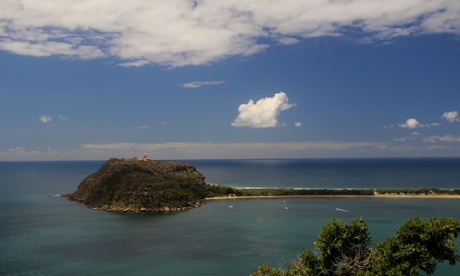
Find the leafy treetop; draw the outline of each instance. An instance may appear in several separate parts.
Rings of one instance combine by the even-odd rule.
[[[308,250],[302,249],[297,260],[292,261],[286,270],[276,269],[268,265],[262,265],[250,275],[255,276],[273,276],[316,275],[326,276],[337,275],[419,275],[423,272],[428,275],[434,273],[438,262],[448,261],[450,265],[455,265],[460,258],[456,251],[456,245],[454,241],[460,231],[460,223],[453,218],[429,219],[424,219],[417,217],[410,219],[401,226],[394,236],[389,238],[382,242],[378,243],[375,249],[370,247],[372,238],[369,233],[367,225],[361,217],[353,219],[350,225],[333,218],[330,223],[324,225],[320,234],[314,244],[319,253]]]

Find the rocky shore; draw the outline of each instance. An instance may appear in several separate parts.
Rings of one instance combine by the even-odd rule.
[[[201,201],[198,201],[194,206],[180,207],[174,207],[150,208],[141,207],[139,208],[123,208],[113,207],[106,205],[105,205],[98,207],[92,207],[88,206],[88,208],[92,208],[94,210],[99,210],[112,212],[133,213],[166,213],[179,211],[183,211],[195,208],[197,208],[201,207]]]

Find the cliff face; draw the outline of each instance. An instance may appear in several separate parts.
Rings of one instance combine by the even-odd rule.
[[[127,212],[166,212],[186,209],[200,206],[200,201],[217,189],[208,185],[204,181],[205,177],[191,164],[173,161],[147,161],[110,159],[96,172],[85,178],[80,184],[75,192],[63,195],[69,199],[80,202],[91,208]]]

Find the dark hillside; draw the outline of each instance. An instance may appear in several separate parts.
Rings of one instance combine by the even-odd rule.
[[[204,181],[205,177],[192,165],[184,162],[170,161],[139,161],[135,159],[126,160],[113,158],[109,160],[96,172],[85,178],[80,184],[75,192],[64,195],[68,199],[80,202],[91,208],[117,211],[146,212],[166,212],[198,207],[205,197],[221,195],[224,189],[208,185]]]

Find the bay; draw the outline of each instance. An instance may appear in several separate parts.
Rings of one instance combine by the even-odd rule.
[[[375,243],[392,235],[403,222],[414,216],[431,217],[452,217],[460,220],[458,199],[364,198],[321,199],[313,198],[285,199],[262,199],[209,201],[200,208],[169,214],[123,214],[92,210],[57,195],[74,191],[83,178],[99,168],[104,161],[56,162],[0,162],[0,275],[223,275],[249,275],[258,265],[266,263],[276,267],[283,267],[296,257],[301,247],[313,249],[313,243],[324,224],[334,217],[347,221],[362,215],[369,226]],[[460,188],[460,158],[441,159],[327,159],[237,160],[187,160],[207,177],[207,182],[235,187],[357,188],[380,188],[425,187]],[[434,275],[459,275],[460,267],[443,264]],[[337,207],[350,212],[338,212]]]

